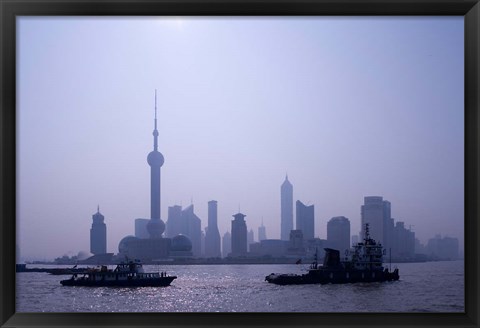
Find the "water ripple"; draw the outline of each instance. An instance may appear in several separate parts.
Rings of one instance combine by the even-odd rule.
[[[145,266],[148,271],[166,271],[179,277],[168,287],[117,288],[65,287],[60,285],[59,280],[64,278],[43,273],[17,273],[17,312],[373,312],[464,312],[464,287],[463,262],[428,262],[397,264],[400,270],[401,279],[397,282],[364,284],[279,286],[266,283],[263,278],[272,272],[306,273],[300,265],[235,265]]]

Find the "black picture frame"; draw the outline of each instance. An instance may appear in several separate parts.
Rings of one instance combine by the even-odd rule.
[[[480,32],[480,6],[477,0],[311,0],[173,0],[68,0],[0,0],[1,79],[0,98],[1,149],[0,174],[1,195],[0,246],[0,323],[2,327],[69,326],[83,327],[130,326],[134,327],[157,326],[185,327],[190,326],[329,326],[344,327],[348,326],[469,327],[478,327],[479,297],[479,244],[478,205],[480,201],[478,192],[479,178],[479,146]],[[59,314],[15,313],[15,253],[16,219],[16,75],[16,16],[61,15],[69,16],[100,15],[225,15],[392,15],[460,15],[465,17],[465,287],[465,312],[456,314],[444,313],[297,313],[183,313],[179,314],[127,313],[63,313]]]

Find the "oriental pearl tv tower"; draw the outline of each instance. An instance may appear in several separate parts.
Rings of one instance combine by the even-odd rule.
[[[160,208],[161,203],[160,198],[160,169],[164,162],[164,157],[158,150],[158,136],[159,134],[157,130],[157,93],[155,89],[155,108],[154,129],[153,133],[154,141],[154,146],[153,151],[150,152],[147,157],[147,161],[151,169],[151,218],[147,225],[147,230],[151,238],[161,238],[165,228],[165,223],[160,218]]]

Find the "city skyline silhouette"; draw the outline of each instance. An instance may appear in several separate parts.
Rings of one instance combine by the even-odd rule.
[[[463,46],[463,29],[463,20],[457,17],[365,19],[360,18],[222,19],[176,18],[139,19],[35,18],[22,17],[19,21],[19,64],[17,221],[19,246],[22,257],[51,258],[88,249],[91,217],[99,203],[107,226],[107,251],[116,252],[121,237],[133,234],[135,218],[150,218],[150,171],[145,157],[152,148],[153,93],[157,88],[158,149],[163,155],[160,218],[166,223],[168,206],[193,204],[204,229],[207,224],[207,205],[210,200],[218,200],[218,225],[221,237],[229,228],[240,203],[249,230],[257,231],[263,220],[269,238],[280,239],[280,186],[287,174],[293,186],[293,200],[315,205],[315,237],[326,238],[326,224],[332,217],[345,216],[350,220],[352,235],[360,232],[360,207],[365,196],[382,196],[392,203],[392,217],[410,226],[423,243],[438,233],[458,238],[463,250],[463,154]]]

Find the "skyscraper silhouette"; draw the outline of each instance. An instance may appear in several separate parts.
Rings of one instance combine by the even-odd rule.
[[[187,236],[191,240],[192,244],[192,250],[193,256],[197,257],[201,257],[201,233],[202,235],[201,226],[201,220],[194,212],[194,205],[192,204],[182,210],[181,219],[181,233]]]
[[[259,242],[263,240],[267,239],[266,233],[266,229],[263,223],[263,217],[262,220],[262,224],[258,229],[258,240]]]
[[[90,231],[90,252],[93,254],[106,254],[106,225],[104,222],[104,217],[99,211],[99,205],[96,213],[92,215],[92,221],[93,219],[92,225]]]
[[[393,220],[391,217],[391,203],[385,200],[380,196],[368,196],[364,198],[364,205],[361,206],[361,231],[360,235],[362,239],[364,235],[364,228],[366,223],[369,223],[369,228],[370,236],[385,247],[388,250],[391,246],[391,241],[393,234]]]
[[[314,205],[307,206],[297,199],[296,204],[296,230],[300,230],[303,232],[303,236],[304,240],[314,239]]]
[[[231,246],[232,242],[231,240],[231,236],[230,232],[227,231],[223,236],[222,239],[222,255],[223,257],[227,257],[231,252]]]
[[[217,223],[217,201],[213,200],[208,202],[208,229],[206,230],[205,243],[205,257],[221,257],[220,236]]]
[[[281,186],[281,240],[289,240],[290,232],[293,228],[293,188],[292,184],[288,181],[288,175],[287,175],[284,182]]]
[[[334,249],[339,250],[341,255],[343,255],[345,250],[350,249],[350,223],[349,219],[343,216],[338,216],[330,219],[327,224],[327,236],[328,246]]]
[[[232,243],[231,251],[232,256],[239,256],[246,255],[247,251],[247,228],[246,223],[244,219],[245,215],[241,213],[238,213],[234,215],[233,214],[234,220],[232,220],[231,233]]]
[[[255,240],[254,239],[254,233],[253,229],[250,229],[247,234],[247,250],[250,251],[250,244],[253,244]]]

